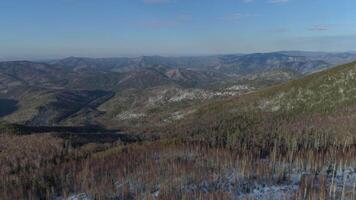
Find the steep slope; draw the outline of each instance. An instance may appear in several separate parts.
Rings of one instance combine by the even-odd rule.
[[[314,74],[297,81],[292,81],[286,85],[280,86],[279,90],[266,90],[263,94],[268,96],[264,101],[261,106],[262,109],[278,111],[309,112],[328,113],[344,107],[353,106],[356,102],[356,63],[353,63],[345,65],[323,72]]]
[[[261,91],[206,104],[202,106],[194,113],[182,120],[180,124],[174,125],[174,129],[180,127],[177,131],[172,131],[179,135],[189,135],[195,137],[201,137],[223,144],[238,145],[268,145],[275,144],[275,142],[283,140],[285,144],[306,146],[308,147],[316,145],[322,147],[331,143],[341,145],[355,142],[356,136],[355,134],[356,126],[353,122],[356,118],[356,63],[343,65],[323,72],[316,73],[301,79],[289,82],[285,84],[265,89]]]

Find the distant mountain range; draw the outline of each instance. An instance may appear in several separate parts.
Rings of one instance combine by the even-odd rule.
[[[168,66],[172,68],[186,68],[204,70],[208,70],[238,74],[244,74],[254,72],[261,70],[265,70],[286,68],[294,70],[301,73],[310,73],[331,66],[350,62],[356,60],[356,53],[351,52],[341,53],[306,52],[301,51],[280,51],[282,52],[265,53],[243,54],[220,55],[210,56],[180,57],[142,56],[144,57],[130,58],[125,57],[121,58],[93,58],[71,57],[60,60],[51,61],[50,64],[75,71],[82,70],[114,71],[118,72],[127,71],[149,67],[153,67],[159,65]]]
[[[174,119],[179,119],[188,113],[186,111],[200,103],[214,99],[234,96],[253,91],[269,86],[278,84],[329,68],[335,65],[356,60],[356,53],[330,53],[288,51],[284,52],[224,55],[189,57],[171,57],[149,56],[134,58],[85,58],[73,57],[45,62],[18,61],[6,62],[0,62],[0,118],[2,122],[38,125],[52,125],[65,124],[74,125],[95,125],[120,124],[127,119],[133,119],[141,121],[145,118],[161,123]]]

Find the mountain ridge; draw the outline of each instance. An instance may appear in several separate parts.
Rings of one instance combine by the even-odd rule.
[[[259,57],[263,62],[257,64],[272,65],[269,67],[278,67],[287,68],[292,63],[287,61],[299,60],[300,73],[310,73],[315,71],[314,67],[325,68],[339,64],[350,62],[356,59],[356,54],[350,52],[340,53],[309,52],[297,51],[281,51],[279,52],[243,54],[229,54],[223,55],[174,57],[152,56],[144,56],[131,58],[127,57],[98,58],[74,57],[70,57],[60,60],[51,61],[50,63],[69,67],[77,67],[79,63],[83,63],[83,66],[86,66],[92,70],[102,69],[112,71],[124,71],[147,67],[161,64],[173,67],[174,68],[190,68],[208,70],[213,70],[223,72],[226,68],[228,73],[238,73],[243,72],[238,68],[252,66],[251,61],[256,61],[256,59],[247,59],[250,57]],[[273,60],[273,57],[285,57],[283,62],[273,64],[273,61],[278,61],[278,59]],[[76,63],[75,65],[66,63]],[[111,64],[111,68],[107,66]],[[104,68],[103,65],[107,65]],[[265,69],[269,68],[265,66]]]
[[[5,113],[10,116],[1,116],[5,121],[14,122],[41,124],[47,125],[51,123],[86,124],[92,123],[97,124],[97,119],[110,121],[119,124],[128,119],[133,118],[137,121],[149,119],[153,119],[161,124],[183,118],[192,112],[192,108],[204,102],[233,96],[237,96],[269,86],[286,82],[332,66],[322,61],[314,61],[302,56],[291,56],[273,52],[241,55],[236,54],[201,57],[181,57],[177,58],[156,56],[151,57],[127,58],[83,58],[77,58],[73,57],[58,61],[47,63],[24,61],[0,62],[0,97],[3,102],[10,102],[13,109],[8,110],[2,109],[0,113]],[[95,101],[96,97],[95,92],[103,92],[102,101],[95,108],[81,104],[86,98],[91,101]],[[78,98],[72,102],[74,106],[61,111],[57,105],[67,105],[67,99],[60,96],[64,96]],[[143,95],[143,97],[130,97],[130,102],[124,95],[133,90],[135,95]],[[44,116],[51,118],[52,122],[43,122]],[[269,109],[276,109],[279,105],[270,104]],[[115,70],[116,67],[124,68],[129,70]],[[65,115],[67,119],[58,119]],[[93,95],[86,92],[93,91]],[[78,111],[74,108],[83,108]],[[109,107],[116,110],[108,110]],[[49,103],[52,100],[55,104]],[[101,110],[96,108],[106,108]]]

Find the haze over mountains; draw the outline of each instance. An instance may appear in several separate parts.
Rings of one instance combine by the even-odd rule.
[[[46,62],[17,61],[5,62],[0,62],[0,93],[1,101],[7,105],[0,108],[1,118],[4,122],[43,125],[67,124],[74,125],[105,125],[101,121],[110,121],[110,124],[119,124],[126,120],[148,118],[155,119],[159,121],[183,117],[192,103],[227,96],[233,96],[293,79],[343,63],[349,62],[356,59],[356,53],[291,52],[245,54],[191,57],[173,57],[147,56],[135,58],[88,58],[72,57]],[[161,107],[167,105],[167,110]]]
[[[285,51],[283,52],[244,54],[235,54],[227,55],[207,56],[185,57],[172,57],[150,56],[146,56],[134,58],[96,58],[70,57],[65,59],[48,62],[51,64],[57,65],[74,70],[92,69],[90,70],[109,71],[125,71],[158,65],[163,65],[175,68],[187,68],[207,70],[213,70],[223,72],[246,73],[251,73],[252,71],[265,70],[276,68],[290,68],[303,73],[309,73],[318,68],[329,65],[335,65],[350,62],[355,59],[355,53],[331,53],[313,52],[291,51]],[[293,63],[293,67],[289,65]]]

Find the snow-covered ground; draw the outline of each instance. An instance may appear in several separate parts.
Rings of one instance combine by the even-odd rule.
[[[296,172],[289,175],[287,180],[279,183],[271,183],[270,181],[256,180],[250,180],[245,177],[243,177],[235,170],[231,170],[217,177],[213,180],[207,181],[203,181],[199,183],[191,183],[186,185],[182,185],[181,191],[188,193],[195,192],[201,192],[205,193],[212,192],[226,192],[231,194],[232,199],[241,200],[241,199],[256,200],[280,200],[291,199],[297,195],[303,176],[308,176],[317,178],[315,175],[301,172]],[[354,196],[356,193],[355,189],[356,179],[356,168],[349,167],[336,169],[335,171],[327,176],[327,188],[333,188],[340,195],[343,191],[348,190],[349,196],[354,192]],[[79,194],[74,194],[68,197],[67,200],[91,200],[90,195],[83,193],[77,193]],[[150,191],[150,198],[157,199],[160,193],[160,185],[158,182],[156,189]],[[118,191],[126,184],[140,186],[144,185],[144,183],[127,182],[123,183],[117,182],[116,187]],[[324,170],[320,175],[326,175],[326,170]],[[56,198],[56,200],[62,199],[64,198]]]

